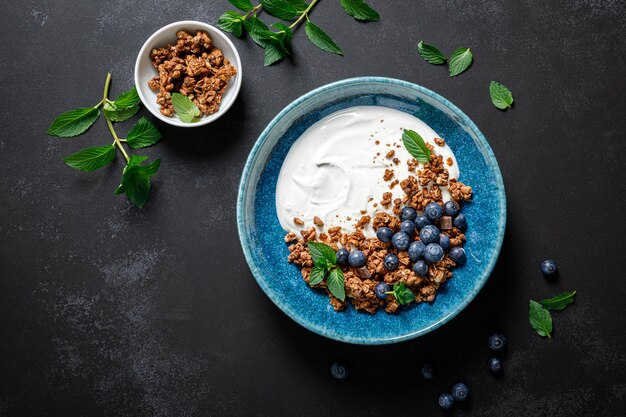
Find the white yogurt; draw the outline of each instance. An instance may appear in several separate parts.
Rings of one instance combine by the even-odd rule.
[[[376,212],[385,211],[391,213],[391,206],[386,210],[380,203],[383,193],[391,191],[394,198],[402,198],[404,194],[399,184],[389,191],[389,183],[395,179],[402,180],[416,173],[409,173],[406,161],[411,157],[402,144],[403,129],[411,129],[420,134],[426,142],[433,144],[435,154],[442,155],[445,162],[448,157],[452,158],[453,164],[447,167],[451,178],[458,178],[459,172],[455,156],[449,147],[436,145],[433,139],[441,137],[421,120],[404,112],[384,107],[372,106],[360,106],[347,109],[331,114],[307,129],[292,146],[283,163],[276,186],[276,207],[279,220],[284,230],[299,234],[300,230],[313,226],[314,215],[320,217],[325,227],[341,226],[346,233],[353,232],[357,222],[365,213],[373,218]],[[386,168],[393,169],[395,174],[390,182],[383,181],[383,176]],[[385,156],[392,148],[400,162],[397,166]],[[372,237],[376,234],[370,223],[363,231],[366,236]],[[303,226],[294,225],[295,216],[305,222]],[[444,186],[442,193],[445,200],[450,196]]]

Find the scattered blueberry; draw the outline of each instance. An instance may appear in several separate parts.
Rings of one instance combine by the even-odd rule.
[[[449,249],[450,247],[450,239],[448,235],[444,233],[440,233],[439,238],[439,244],[444,250],[444,251]]]
[[[423,260],[419,260],[414,264],[413,268],[413,272],[414,271],[416,275],[424,277],[427,273],[428,269],[428,264]]]
[[[438,203],[434,202],[430,202],[426,207],[425,206],[424,213],[429,220],[434,221],[438,220],[442,216],[443,212],[441,207]]]
[[[358,268],[364,266],[366,263],[367,258],[363,252],[359,250],[355,250],[351,252],[350,251],[348,258],[349,265],[353,267]]]
[[[429,243],[425,248],[424,253],[424,257],[427,262],[433,263],[438,262],[442,260],[444,256],[444,251],[440,245],[436,243]]]
[[[390,286],[383,282],[379,282],[375,287],[375,292],[376,296],[380,299],[384,299],[388,296],[387,295],[386,293],[390,291]]]
[[[427,218],[425,214],[421,214],[417,216],[415,220],[415,224],[418,230],[422,229],[424,226],[432,224],[430,220]]]
[[[541,269],[542,273],[546,276],[551,276],[556,274],[558,270],[557,264],[556,261],[552,260],[544,260],[541,265]]]
[[[408,255],[411,261],[415,262],[419,260],[423,255],[425,247],[425,245],[420,241],[413,241],[409,246],[408,251]]]
[[[455,401],[462,401],[466,400],[469,394],[469,389],[466,384],[462,383],[456,383],[452,388],[452,395]]]
[[[461,230],[464,230],[467,226],[467,221],[465,216],[463,213],[459,213],[453,220],[453,226]]]
[[[420,234],[420,239],[424,245],[438,241],[439,237],[439,232],[438,228],[432,225],[426,225],[421,229]]]
[[[409,206],[406,206],[402,209],[401,214],[401,220],[405,221],[406,220],[414,221],[415,220],[417,216],[417,212],[413,208]]]
[[[392,230],[388,227],[381,227],[377,229],[377,238],[382,242],[390,242],[393,234]]]
[[[403,251],[408,249],[410,241],[410,238],[408,234],[404,232],[398,232],[393,235],[392,239],[392,243],[394,247],[398,250],[399,250]]]
[[[386,269],[392,271],[398,268],[399,264],[399,260],[396,254],[389,254],[387,255],[386,255],[383,262]]]
[[[431,364],[427,363],[425,364],[424,364],[421,370],[421,374],[425,379],[429,380],[433,379],[433,368]]]
[[[349,252],[347,249],[343,248],[342,249],[338,249],[336,253],[336,258],[337,264],[342,265],[347,265],[348,263]]]
[[[494,334],[488,337],[488,348],[494,351],[500,351],[505,347],[506,343],[506,338],[504,335],[498,334]]]
[[[453,247],[450,251],[450,258],[456,263],[460,265],[464,264],[466,261],[466,254],[465,250],[461,247]]]
[[[346,378],[348,374],[348,370],[345,364],[342,363],[338,361],[335,361],[331,366],[330,370],[333,377],[341,380]]]
[[[456,201],[451,200],[451,201],[446,202],[444,205],[444,210],[446,214],[453,217],[457,216],[460,212],[460,207]]]
[[[402,222],[400,226],[400,230],[408,235],[410,236],[408,237],[413,237],[415,234],[415,226],[414,222],[409,220],[406,220]]]
[[[454,403],[454,399],[452,395],[449,393],[444,393],[439,396],[438,403],[441,408],[447,410],[451,408]]]
[[[500,359],[495,357],[493,357],[489,359],[489,367],[490,371],[497,374],[497,373],[501,372],[502,368],[502,364]]]

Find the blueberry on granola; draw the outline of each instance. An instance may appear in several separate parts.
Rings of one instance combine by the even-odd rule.
[[[495,357],[493,357],[489,359],[489,368],[492,373],[497,374],[502,371],[502,364],[500,359]]]
[[[423,277],[427,275],[428,269],[428,264],[423,260],[419,260],[414,264],[413,269],[414,273],[419,276]]]
[[[447,201],[444,205],[444,210],[446,214],[453,217],[457,216],[460,212],[460,210],[461,210],[459,205],[456,201],[452,200],[451,201]]]
[[[348,374],[348,370],[345,364],[341,362],[337,361],[332,364],[330,369],[331,371],[331,375],[335,378],[341,380],[346,378]]]
[[[391,291],[390,286],[383,282],[379,282],[375,287],[374,291],[376,296],[380,299],[385,299],[387,296],[387,292]]]
[[[336,260],[337,264],[342,265],[346,265],[348,264],[348,260],[349,254],[348,250],[344,248],[342,248],[337,250],[336,255]]]
[[[389,254],[387,255],[386,255],[383,262],[386,269],[392,271],[398,268],[399,264],[399,260],[396,254]]]
[[[377,234],[377,238],[382,242],[390,242],[393,234],[393,231],[388,227],[380,227],[379,229],[378,227],[376,234]]]
[[[348,258],[349,265],[356,268],[359,268],[365,265],[367,259],[365,255],[362,251],[358,250],[353,250],[355,251],[350,252]]]
[[[425,207],[424,212],[424,213],[429,220],[434,221],[438,220],[442,215],[443,213],[441,206],[437,203],[435,202],[431,202]]]
[[[450,257],[453,261],[459,265],[465,264],[466,260],[466,254],[465,250],[461,247],[453,247],[450,251]]]
[[[500,334],[494,334],[488,337],[488,346],[490,350],[495,351],[500,351],[505,348],[506,342],[506,338],[504,335]]]
[[[463,213],[459,213],[453,220],[453,226],[461,230],[462,230],[466,229],[467,225],[467,221],[465,216]]]
[[[469,389],[466,384],[465,384],[461,382],[456,384],[452,387],[452,395],[455,401],[465,401],[469,395]]]
[[[424,253],[424,257],[426,261],[430,263],[434,263],[438,262],[442,260],[444,256],[444,251],[440,245],[436,243],[429,243],[425,248]]]
[[[440,233],[439,238],[439,244],[444,250],[444,251],[449,249],[450,247],[450,239],[448,235],[444,233]]]
[[[402,222],[400,226],[400,230],[405,233],[410,237],[413,237],[415,234],[415,226],[414,222],[409,220],[406,220]]]
[[[404,232],[398,232],[393,235],[392,239],[392,243],[394,247],[398,250],[403,251],[408,249],[410,241],[410,238],[408,234]]]
[[[541,265],[541,269],[542,273],[546,276],[551,276],[556,274],[558,270],[557,266],[556,261],[552,260],[544,260]]]
[[[420,234],[420,239],[423,243],[423,244],[427,245],[431,243],[437,242],[439,238],[439,232],[438,228],[432,225],[426,225],[421,229]]]
[[[415,226],[416,226],[418,230],[420,230],[427,225],[431,225],[432,224],[431,222],[425,214],[421,214],[416,217],[415,222]]]
[[[408,255],[410,260],[414,262],[418,261],[423,255],[425,247],[424,243],[421,241],[413,241],[409,246],[408,251]]]
[[[438,403],[441,408],[445,410],[447,410],[451,408],[454,403],[454,399],[452,395],[449,393],[444,393],[439,396]]]
[[[402,209],[401,214],[401,220],[403,221],[408,220],[413,221],[415,220],[417,216],[417,212],[413,208],[409,206],[406,206]]]

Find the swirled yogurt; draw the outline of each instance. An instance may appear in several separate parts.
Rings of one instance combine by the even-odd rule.
[[[324,223],[324,227],[341,226],[346,233],[354,232],[356,223],[364,215],[374,216],[376,212],[385,211],[391,213],[391,207],[385,209],[380,203],[383,193],[392,191],[393,199],[403,197],[404,193],[399,185],[390,190],[390,182],[382,180],[386,169],[394,169],[394,179],[402,180],[415,173],[409,173],[406,161],[412,158],[401,142],[404,128],[414,130],[435,147],[433,152],[443,156],[444,161],[451,157],[452,165],[447,166],[450,178],[458,178],[459,172],[456,158],[449,147],[436,145],[433,139],[441,137],[421,120],[404,112],[380,106],[361,106],[350,108],[331,114],[313,125],[303,133],[292,146],[283,163],[276,186],[276,208],[280,224],[286,232],[296,232],[314,226],[313,218],[317,215]],[[370,224],[362,230],[366,236],[372,237],[376,234]],[[450,198],[447,189],[442,188],[444,200]],[[303,220],[303,225],[295,224],[294,217]],[[390,150],[394,150],[394,157],[387,157]],[[395,164],[393,158],[398,158],[399,163]]]

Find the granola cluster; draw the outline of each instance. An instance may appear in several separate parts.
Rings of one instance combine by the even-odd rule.
[[[172,116],[174,112],[171,97],[171,93],[178,92],[190,98],[198,107],[202,114],[209,115],[218,111],[225,91],[231,78],[238,72],[223,55],[222,51],[214,46],[211,37],[205,31],[197,31],[194,37],[186,31],[180,31],[176,33],[177,39],[176,43],[152,50],[150,57],[153,66],[159,73],[148,82],[150,88],[157,91],[157,102],[161,107],[160,112],[166,116]]]

